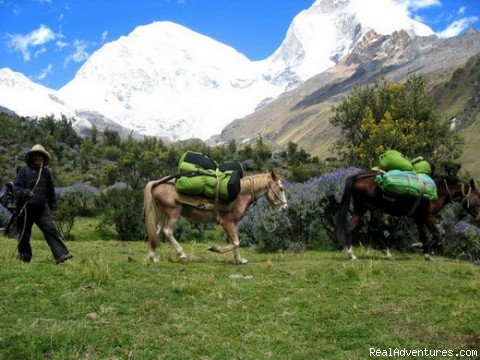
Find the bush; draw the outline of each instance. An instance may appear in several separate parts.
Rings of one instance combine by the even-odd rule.
[[[285,183],[286,193],[289,207],[287,211],[280,213],[271,210],[265,200],[261,201],[249,211],[240,224],[240,237],[242,245],[254,245],[266,251],[300,251],[309,246],[317,248],[337,248],[334,231],[334,217],[343,192],[344,182],[347,177],[360,170],[353,168],[348,168],[313,178],[303,183]]]
[[[56,188],[57,195],[59,199],[61,199],[66,196],[71,205],[75,207],[78,211],[78,215],[83,216],[93,216],[95,208],[94,198],[100,194],[99,189],[90,185],[83,183],[76,183],[69,187],[60,188]]]
[[[468,220],[466,220],[464,211],[459,204],[456,204],[448,206],[441,212],[439,222],[445,234],[441,236],[438,246],[438,252],[446,256],[467,260],[475,262],[480,262],[480,228],[475,225],[470,224]]]
[[[112,188],[95,199],[97,208],[103,212],[103,217],[98,227],[102,230],[109,226],[114,226],[120,240],[140,240],[144,239],[145,235],[142,213],[142,190],[133,190],[129,188],[120,189]]]
[[[208,239],[206,239],[206,230],[211,229],[215,226],[211,225],[198,224],[190,222],[182,217],[180,217],[177,222],[174,231],[174,236],[177,241],[190,241],[203,242]]]
[[[61,236],[65,240],[74,240],[73,235],[71,234],[75,221],[76,216],[77,218],[78,212],[76,207],[67,201],[61,201],[58,206],[57,216],[54,220],[55,223]]]

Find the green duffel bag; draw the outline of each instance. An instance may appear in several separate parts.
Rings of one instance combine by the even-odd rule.
[[[220,181],[219,188],[219,199],[229,202],[235,200],[240,192],[240,180],[241,180],[239,171],[235,170],[231,171],[220,172],[219,181]],[[205,181],[206,185],[204,191],[204,196],[208,198],[214,198],[217,186],[216,177],[207,177]]]
[[[178,168],[179,172],[194,171],[203,169],[208,170],[217,170],[218,166],[217,162],[205,155],[199,152],[187,151],[182,156],[179,161]]]
[[[375,179],[381,190],[387,194],[394,196],[406,196],[419,197],[421,196],[429,200],[433,200],[437,198],[437,192],[436,185],[432,178],[425,174],[420,174],[410,171],[391,170],[383,174],[376,175]]]
[[[233,201],[237,198],[240,193],[241,187],[240,188],[241,183],[241,179],[244,174],[237,170],[233,170],[225,172],[230,174],[221,180],[220,193],[220,198],[224,200],[229,202]]]
[[[175,189],[181,194],[198,196],[202,196],[208,198],[214,198],[217,190],[217,174],[216,170],[205,170],[204,174],[190,177],[184,176],[177,179],[175,183]],[[223,201],[230,202],[235,200],[240,192],[240,173],[236,170],[231,171],[218,172],[219,189],[219,199]]]
[[[177,192],[186,195],[203,196],[206,185],[205,181],[207,177],[202,175],[198,176],[193,176],[191,177],[183,176],[175,180],[175,188]]]
[[[379,165],[378,167],[382,170],[386,171],[395,170],[412,171],[413,169],[411,162],[407,159],[399,152],[395,150],[388,150],[379,156]]]
[[[426,174],[430,176],[433,176],[434,171],[434,167],[432,163],[426,158],[422,156],[419,156],[411,161],[413,168],[414,171],[421,174]]]
[[[236,170],[239,172],[240,178],[243,178],[244,174],[243,166],[242,165],[240,162],[230,161],[231,162],[226,162],[221,164],[219,168],[220,171],[224,172],[232,170]]]

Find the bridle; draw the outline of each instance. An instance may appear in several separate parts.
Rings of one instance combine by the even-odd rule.
[[[282,206],[287,204],[287,201],[282,200],[282,198],[280,194],[269,184],[269,188],[275,195],[275,199],[272,200],[274,206]]]
[[[287,201],[285,201],[281,200],[281,196],[280,195],[269,183],[268,185],[267,194],[269,189],[270,190],[275,194],[275,199],[272,200],[272,202],[275,207],[280,206],[287,204]],[[260,212],[262,207],[258,206],[259,212],[259,220],[263,227],[266,231],[271,233],[276,230],[277,226],[276,216],[275,215],[272,219],[273,221],[273,225],[269,229],[268,225],[267,227],[262,217]],[[252,186],[251,189],[252,203],[250,204],[255,205],[257,205],[257,201],[258,199],[255,194],[253,190],[253,186]],[[250,177],[249,181],[250,180],[252,184],[253,185],[254,181]]]

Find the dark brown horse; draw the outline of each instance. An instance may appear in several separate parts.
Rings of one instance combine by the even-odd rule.
[[[388,241],[379,227],[385,213],[394,216],[407,216],[413,218],[417,225],[419,233],[419,240],[422,245],[425,260],[433,260],[431,255],[432,245],[438,241],[440,234],[434,216],[446,205],[453,202],[461,204],[466,211],[478,221],[480,221],[480,196],[472,179],[469,183],[451,177],[440,177],[434,179],[437,187],[438,199],[430,201],[426,199],[407,196],[393,197],[385,195],[380,189],[375,180],[375,175],[380,173],[376,171],[365,171],[351,176],[347,179],[339,210],[335,218],[336,230],[339,240],[344,244],[351,260],[357,259],[353,252],[352,241],[352,232],[358,229],[363,215],[369,210],[370,218],[369,230],[384,248],[387,259],[393,258],[388,247]],[[347,219],[351,200],[353,198],[353,214],[349,222]],[[425,229],[426,227],[433,236],[429,242]]]

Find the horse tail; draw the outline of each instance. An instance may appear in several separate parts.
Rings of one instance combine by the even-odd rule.
[[[339,241],[348,248],[352,245],[351,242],[351,236],[349,236],[348,224],[347,217],[351,199],[352,195],[352,190],[354,185],[358,178],[358,174],[354,174],[356,175],[349,176],[346,180],[345,186],[338,210],[335,217],[336,234]]]
[[[148,236],[148,242],[151,249],[154,249],[160,245],[157,232],[157,225],[159,221],[160,214],[155,203],[152,192],[152,188],[156,181],[151,181],[147,183],[145,188],[144,193],[143,214],[145,218],[145,223],[146,229]]]

